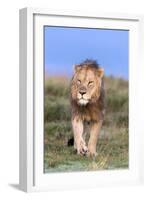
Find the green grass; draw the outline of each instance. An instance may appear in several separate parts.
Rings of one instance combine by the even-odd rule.
[[[69,85],[70,81],[64,77],[50,77],[45,79],[45,97],[44,120],[45,121],[44,128],[44,166],[45,172],[56,172],[79,171],[101,170],[108,169],[113,169],[128,168],[128,101],[128,82],[122,79],[111,77],[105,77],[106,103],[106,113],[105,118],[101,132],[99,138],[97,146],[97,156],[94,158],[89,158],[85,156],[80,156],[75,153],[73,147],[67,146],[68,141],[72,136],[72,131],[70,119],[71,115],[69,101]]]

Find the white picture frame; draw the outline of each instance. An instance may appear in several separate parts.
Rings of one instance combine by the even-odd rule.
[[[135,109],[141,106],[141,102],[138,96],[142,86],[136,81],[138,73],[138,65],[141,69],[143,66],[143,17],[139,15],[118,14],[106,13],[98,13],[78,11],[60,11],[44,9],[25,8],[20,10],[20,146],[19,150],[20,154],[20,176],[19,174],[20,180],[19,184],[21,190],[28,192],[37,191],[44,191],[60,189],[69,189],[88,188],[101,186],[137,184],[141,184],[143,181],[143,131],[141,127],[141,121],[139,117],[139,109]],[[92,27],[114,29],[125,29],[130,31],[129,44],[129,169],[125,170],[114,170],[91,172],[58,173],[48,174],[43,174],[43,90],[43,48],[42,44],[43,40],[42,27],[45,25],[81,27]]]

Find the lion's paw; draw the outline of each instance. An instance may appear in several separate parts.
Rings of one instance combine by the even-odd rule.
[[[96,149],[92,147],[89,147],[86,155],[89,157],[96,157],[97,155]]]
[[[86,155],[88,151],[88,149],[86,145],[82,142],[80,145],[80,146],[77,150],[77,154],[82,155]]]

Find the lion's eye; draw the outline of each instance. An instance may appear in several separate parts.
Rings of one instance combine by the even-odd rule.
[[[93,84],[94,82],[93,81],[89,81],[88,86],[94,85]]]
[[[77,83],[80,84],[82,82],[79,80],[77,80]]]

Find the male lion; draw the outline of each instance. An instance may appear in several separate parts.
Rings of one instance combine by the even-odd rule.
[[[96,155],[96,146],[98,137],[102,124],[103,121],[105,108],[104,103],[104,86],[103,81],[104,69],[100,68],[96,61],[91,60],[87,60],[82,63],[77,65],[75,65],[75,71],[73,77],[71,81],[70,96],[71,108],[72,120],[71,118],[74,138],[74,147],[77,151],[77,154],[87,155],[94,156]],[[85,138],[87,130],[87,125],[89,126],[89,130],[90,136],[88,143],[88,146],[86,145]]]

